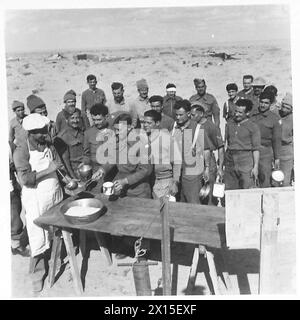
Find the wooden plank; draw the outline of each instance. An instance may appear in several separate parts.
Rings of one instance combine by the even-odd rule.
[[[227,246],[231,249],[238,249],[242,248],[244,249],[248,248],[259,249],[260,245],[260,229],[261,207],[261,196],[263,192],[263,189],[250,189],[246,190],[231,190],[225,192],[226,208],[226,238]]]
[[[213,285],[214,293],[216,295],[220,295],[218,280],[218,277],[214,260],[214,256],[212,252],[208,251],[206,251],[206,257],[209,269],[209,272],[211,280]]]
[[[187,287],[186,292],[187,295],[191,295],[192,294],[196,279],[197,271],[198,264],[200,255],[198,245],[194,250],[192,262],[190,269],[190,270]]]
[[[283,243],[295,242],[296,231],[295,210],[295,193],[293,187],[286,187],[284,188],[270,188],[264,191],[264,194],[273,194],[275,193],[278,198],[278,202],[279,208],[278,210],[279,214],[279,219],[280,219],[278,227],[278,242]]]
[[[53,239],[51,254],[51,257],[49,263],[49,284],[50,288],[53,286],[55,278],[56,272],[57,261],[59,260],[61,251],[61,246],[62,242],[61,235],[58,230],[54,232]]]
[[[83,259],[85,258],[86,252],[86,231],[84,230],[79,230],[79,245],[82,258]]]
[[[277,249],[276,260],[276,268],[274,276],[276,283],[275,293],[282,294],[296,294],[296,288],[297,278],[296,269],[297,265],[296,260],[297,256],[296,251],[296,228],[297,224],[295,211],[295,192],[290,190],[294,188],[281,188],[283,189],[291,189],[283,192],[278,193],[279,199],[279,211],[280,219],[278,227]]]
[[[274,194],[263,194],[263,211],[261,229],[260,257],[260,264],[259,287],[259,294],[269,294],[274,293],[274,284],[277,284],[273,277],[274,272],[274,268],[276,268],[276,256],[278,228],[279,208],[279,204],[277,194],[273,193]]]
[[[29,264],[29,274],[30,274],[34,273],[35,267],[37,263],[37,258],[33,257],[30,257]]]
[[[259,249],[259,236],[260,214],[261,210],[260,205],[260,199],[262,194],[276,194],[279,200],[280,224],[279,241],[288,241],[289,237],[293,242],[295,231],[295,224],[291,223],[294,221],[295,206],[294,199],[294,187],[282,187],[280,188],[258,188],[243,190],[234,190],[226,191],[226,234],[227,246],[232,249],[247,248],[255,248]]]
[[[162,233],[161,247],[162,255],[162,273],[163,293],[165,295],[171,295],[171,263],[170,240],[170,236],[169,213],[169,202],[167,198],[163,198],[163,206],[161,211]]]
[[[259,287],[260,294],[290,294],[295,293],[294,283],[296,280],[296,251],[295,208],[294,192],[293,188],[272,188],[264,190],[263,203],[264,215],[262,227],[261,252],[260,278]]]
[[[105,238],[105,234],[103,234],[99,232],[94,232],[95,237],[97,241],[98,245],[100,249],[101,254],[102,254],[107,262],[108,266],[112,265],[112,260],[110,252],[108,248],[107,247],[107,242]]]
[[[223,275],[225,283],[227,294],[231,295],[234,294],[233,287],[230,277],[229,272],[229,267],[228,263],[229,259],[229,251],[227,247],[225,247],[220,250],[220,252],[222,261],[224,268]]]
[[[66,230],[62,230],[62,232],[66,248],[67,254],[68,254],[71,271],[73,279],[73,282],[76,294],[81,295],[83,292],[83,288],[77,263],[75,253],[71,236],[71,233]]]

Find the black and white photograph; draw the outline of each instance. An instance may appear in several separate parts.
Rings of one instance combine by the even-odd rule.
[[[123,298],[134,299],[138,296],[154,299],[163,296],[200,298],[204,296],[229,297],[259,297],[297,294],[295,181],[297,171],[294,148],[293,108],[296,92],[293,63],[296,59],[293,21],[297,7],[291,2],[202,1],[146,2],[141,1],[107,7],[98,2],[79,7],[53,5],[44,8],[39,5],[1,8],[3,29],[1,53],[2,89],[2,106],[5,114],[1,122],[3,154],[3,199],[1,219],[5,239],[2,259],[9,265],[0,272],[11,281],[6,293],[11,299],[69,298]]]

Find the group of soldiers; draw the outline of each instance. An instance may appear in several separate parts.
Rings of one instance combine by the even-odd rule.
[[[39,97],[33,94],[27,97],[27,104],[30,114],[26,115],[24,102],[13,101],[12,108],[16,116],[10,123],[9,141],[10,147],[10,158],[12,218],[12,253],[26,255],[25,249],[20,246],[19,240],[23,227],[20,215],[22,204],[26,212],[26,222],[32,256],[38,256],[50,246],[46,245],[40,250],[39,244],[30,243],[31,229],[39,228],[33,225],[33,219],[42,214],[49,208],[63,199],[63,187],[69,179],[80,181],[80,177],[78,169],[86,163],[92,166],[93,193],[101,192],[101,181],[113,181],[116,195],[158,199],[165,196],[175,197],[177,201],[202,204],[217,205],[219,201],[212,194],[213,185],[217,179],[224,182],[226,190],[272,186],[271,170],[280,169],[284,172],[283,186],[291,185],[293,166],[293,140],[292,95],[288,92],[280,102],[277,101],[277,88],[272,85],[266,86],[265,80],[260,77],[254,79],[252,75],[243,76],[243,90],[239,91],[235,83],[226,84],[226,89],[229,99],[224,103],[222,116],[226,122],[224,140],[220,128],[220,109],[215,97],[208,92],[205,79],[193,79],[196,93],[188,99],[184,99],[176,94],[176,84],[167,83],[165,96],[155,95],[149,96],[149,87],[145,78],[136,82],[138,94],[136,99],[129,101],[124,97],[124,87],[121,82],[111,83],[112,98],[107,100],[105,92],[97,87],[96,75],[88,75],[87,79],[88,89],[81,94],[81,108],[76,108],[77,95],[74,90],[67,91],[63,97],[64,107],[57,115],[55,122],[49,120],[46,103]],[[117,156],[111,163],[103,163],[99,157],[99,149],[110,137],[111,133],[115,133]],[[145,139],[142,145],[145,150],[137,149],[135,156],[139,156],[139,162],[130,161],[131,155],[128,151],[133,144],[129,137],[136,129]],[[28,212],[32,211],[32,198],[39,196],[43,198],[38,210],[29,218]],[[198,193],[204,185],[209,183],[211,187],[208,197],[202,200]],[[55,185],[45,183],[57,175],[58,168],[60,173]],[[128,160],[122,163],[118,156],[124,151]],[[53,193],[45,201],[45,188]],[[187,154],[196,160],[196,165],[187,160]],[[126,143],[122,143],[124,130]],[[32,230],[32,238],[37,234]],[[31,195],[34,189],[35,195]]]

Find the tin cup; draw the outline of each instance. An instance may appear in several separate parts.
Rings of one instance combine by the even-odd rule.
[[[111,182],[105,182],[103,185],[103,193],[108,196],[113,195],[114,193],[114,184]]]

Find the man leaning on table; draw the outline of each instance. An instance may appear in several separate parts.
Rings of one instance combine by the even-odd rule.
[[[99,149],[97,158],[98,162],[102,164],[98,170],[94,173],[93,178],[97,180],[110,174],[113,169],[117,169],[117,173],[113,179],[115,193],[121,197],[125,196],[143,198],[151,198],[150,177],[154,166],[148,163],[148,151],[146,148],[146,135],[132,128],[132,118],[130,114],[126,112],[116,112],[113,116],[112,126],[115,136],[111,136],[106,145],[102,143],[101,147],[104,155],[104,149],[111,144],[112,150],[116,152],[116,158],[105,162],[105,158],[101,159]],[[133,252],[128,250],[134,246],[132,242],[136,238],[126,237],[115,237],[114,239],[117,244],[119,250],[123,250],[130,255]],[[149,251],[150,244],[149,240],[143,238],[142,247]],[[124,254],[117,254],[115,258],[120,259],[127,257]],[[140,148],[136,148],[136,142],[139,144]],[[121,155],[125,155],[125,160]]]

